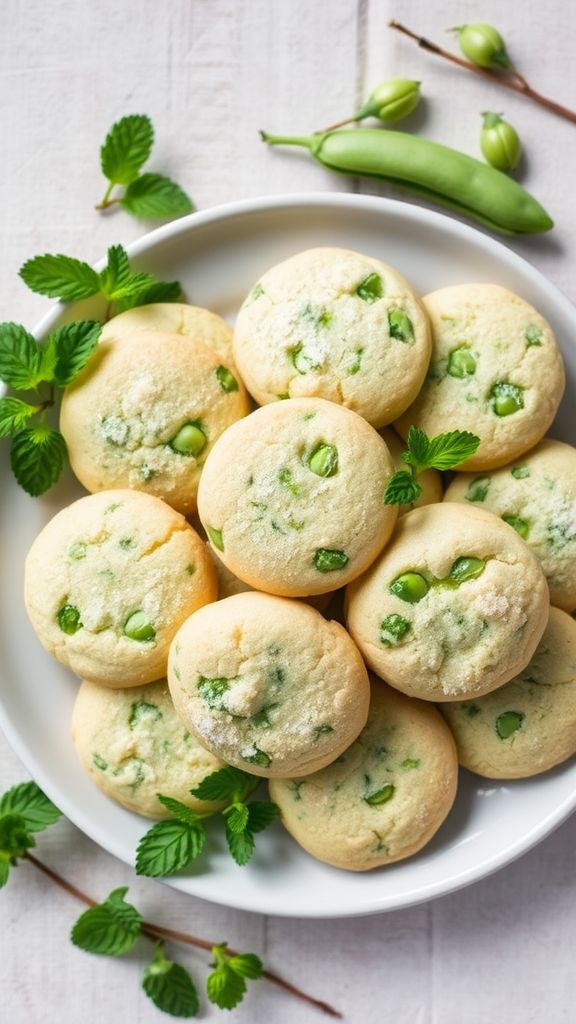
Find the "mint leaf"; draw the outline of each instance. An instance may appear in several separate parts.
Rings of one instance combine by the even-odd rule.
[[[281,813],[278,805],[270,801],[252,801],[247,805],[248,813],[248,820],[247,827],[250,832],[255,833],[263,831],[276,820],[280,817]]]
[[[11,467],[18,483],[30,495],[36,497],[48,490],[59,478],[66,459],[67,451],[63,436],[58,432],[51,429],[44,424],[39,424],[35,427],[26,429],[18,433],[13,439],[10,454]]]
[[[236,973],[242,976],[253,980],[262,976],[263,970],[263,964],[260,958],[254,954],[249,953],[231,956],[228,962],[229,967]]]
[[[41,352],[34,338],[23,326],[10,322],[0,323],[0,379],[17,390],[27,390],[35,387],[43,379],[41,363]]]
[[[8,856],[0,851],[0,889],[4,887],[8,881],[10,868],[10,862]]]
[[[75,321],[65,325],[54,332],[50,337],[45,351],[51,350],[53,354],[53,379],[59,386],[64,387],[68,385],[85,365],[96,348],[103,327],[98,321]]]
[[[144,218],[175,218],[193,211],[193,205],[189,197],[176,183],[166,176],[154,173],[145,173],[131,182],[119,202],[125,210],[136,216]]]
[[[13,435],[23,428],[31,417],[37,413],[40,407],[30,405],[16,398],[10,397],[0,399],[0,438]]]
[[[403,461],[418,468],[426,466],[430,442],[425,432],[416,426],[412,425],[409,430],[407,442],[409,451],[402,455]]]
[[[24,817],[17,813],[8,813],[0,817],[0,856],[11,864],[15,863],[18,857],[23,857],[28,849],[36,846],[35,839],[30,835]]]
[[[159,794],[157,794],[158,799],[167,810],[179,820],[187,824],[195,826],[201,817],[189,807],[176,799]]]
[[[248,824],[249,813],[248,808],[244,803],[234,803],[225,809],[223,812],[226,822],[226,826],[232,833],[239,833],[244,831]]]
[[[104,176],[113,183],[127,185],[136,178],[142,166],[150,156],[154,138],[153,126],[149,117],[145,115],[128,115],[113,124],[100,151],[101,166]]]
[[[420,496],[422,492],[422,487],[415,479],[411,473],[407,471],[400,470],[393,474],[388,482],[383,499],[385,504],[410,504],[417,500]]]
[[[196,1016],[199,1010],[199,1003],[197,991],[189,974],[182,966],[167,959],[164,952],[163,944],[159,942],[152,962],[145,971],[142,982],[142,986],[147,995],[158,1008],[164,1012],[176,1017],[187,1018]]]
[[[61,812],[43,792],[34,781],[15,785],[0,797],[0,815],[11,813],[16,813],[20,815],[29,831],[34,832],[39,832],[58,821],[61,816]]]
[[[152,827],[141,839],[137,849],[135,866],[137,874],[152,877],[164,877],[172,874],[188,865],[199,856],[203,849],[206,837],[204,826],[200,822],[193,826],[178,820],[160,822]]]
[[[229,850],[233,858],[239,866],[245,866],[249,861],[254,853],[255,845],[253,834],[247,830],[240,832],[233,832],[226,822],[226,838]]]
[[[99,290],[99,275],[90,265],[85,262],[63,254],[45,254],[31,258],[23,264],[19,271],[20,277],[32,291],[53,298],[57,298],[64,302],[75,301],[97,294]]]
[[[167,282],[158,281],[150,284],[141,289],[134,292],[117,300],[117,309],[118,313],[139,306],[164,302],[168,303],[179,302],[182,298],[182,288],[179,282],[175,281],[171,282]]]
[[[135,908],[123,899],[129,887],[121,887],[111,892],[104,902],[86,911],[78,918],[71,931],[71,940],[73,944],[92,954],[117,956],[127,953],[135,944],[140,934],[143,918]]]
[[[230,956],[227,951],[227,943],[212,947],[214,960],[211,966],[215,968],[208,977],[206,986],[208,997],[211,1001],[222,1009],[231,1010],[241,1002],[246,992],[246,985],[245,978],[256,979],[262,975],[263,967],[261,960],[254,954],[241,954]]]
[[[132,271],[126,250],[120,245],[113,245],[108,250],[107,266],[100,274],[100,289],[109,302],[123,297],[129,294],[136,293],[154,281],[150,274],[142,273],[136,273]]]
[[[227,766],[210,774],[195,788],[191,790],[192,795],[201,800],[212,801],[243,802],[248,794],[259,785],[261,779],[232,766]]]
[[[427,467],[445,470],[453,468],[459,465],[475,453],[480,443],[480,437],[467,431],[455,431],[440,434],[430,439],[427,457]]]

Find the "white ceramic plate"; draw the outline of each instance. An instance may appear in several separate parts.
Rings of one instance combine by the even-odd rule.
[[[454,220],[405,203],[346,194],[314,194],[241,202],[187,217],[157,230],[129,248],[138,265],[166,279],[179,278],[190,301],[213,309],[232,321],[240,302],[261,273],[277,261],[307,247],[336,244],[378,256],[403,272],[421,293],[461,281],[494,281],[511,289],[533,303],[550,320],[564,349],[569,379],[567,395],[552,434],[576,444],[576,433],[568,425],[576,391],[576,309],[535,269],[498,242]],[[498,784],[462,772],[457,802],[444,826],[424,851],[404,862],[363,874],[346,873],[313,860],[277,825],[258,838],[257,852],[249,866],[239,869],[223,849],[221,831],[213,830],[209,851],[195,868],[167,883],[198,897],[247,910],[288,916],[327,917],[374,913],[423,901],[470,883],[502,867],[539,841],[568,816],[576,804],[576,766],[573,762],[532,780]],[[8,468],[7,445],[2,446],[0,473],[0,721],[13,747],[39,784],[73,822],[106,850],[132,864],[137,842],[150,823],[107,800],[80,770],[69,737],[68,725],[77,684],[74,678],[43,652],[28,623],[21,598],[24,555],[37,532],[56,511],[81,493],[68,479],[42,500],[31,500],[14,484]],[[97,309],[89,300],[65,312],[66,319],[89,315]],[[39,325],[37,335],[43,335],[63,313],[58,306]]]

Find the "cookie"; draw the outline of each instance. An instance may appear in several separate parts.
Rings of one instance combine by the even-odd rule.
[[[283,824],[302,847],[319,860],[346,870],[365,871],[411,856],[427,844],[440,827],[451,808],[456,794],[458,767],[454,740],[434,706],[403,696],[374,678],[371,689],[371,701],[367,724],[353,744],[334,762],[319,772],[301,779],[274,779],[270,781],[270,795],[281,809]]]
[[[217,555],[236,576],[258,589],[285,596],[306,596],[333,591],[358,576],[377,556],[390,537],[397,515],[397,507],[383,504],[383,495],[394,468],[388,450],[376,431],[358,415],[338,405],[319,399],[297,399],[265,406],[233,426],[217,441],[206,462],[198,495],[199,514]]]
[[[409,282],[392,267],[375,258],[339,248],[317,248],[300,253],[267,271],[254,287],[239,311],[233,338],[235,362],[251,394],[261,406],[282,398],[319,397],[344,405],[378,427],[394,420],[415,398],[423,382],[430,356],[431,344],[427,315]]]
[[[370,667],[389,683],[409,695],[435,701],[463,699],[484,694],[504,684],[525,667],[535,650],[547,622],[549,602],[547,585],[537,559],[514,530],[491,513],[472,507],[447,502],[413,510],[401,518],[391,544],[369,571],[348,589],[347,625]]]
[[[117,490],[86,496],[62,510],[48,522],[34,542],[27,556],[25,570],[25,603],[31,623],[45,649],[79,676],[110,687],[128,687],[157,680],[166,674],[169,644],[181,623],[200,606],[216,599],[216,577],[202,541],[182,516],[159,499],[130,490]]]
[[[519,461],[487,474],[458,474],[446,491],[446,500],[453,502],[458,501],[482,507],[498,515],[518,532],[539,559],[548,582],[552,604],[567,611],[576,609],[576,448],[559,441],[545,439]]]
[[[232,328],[217,314],[207,309],[183,303],[155,303],[129,309],[112,318],[104,325],[101,335],[101,340],[115,340],[136,332],[160,332],[187,336],[204,344],[218,354],[227,367],[233,369],[234,364],[232,340]]]
[[[422,488],[422,495],[412,504],[400,505],[398,511],[400,516],[414,508],[442,501],[443,493],[442,478],[440,473],[432,468],[419,474],[418,482]],[[402,454],[407,451],[406,444],[396,433],[392,428],[380,428],[379,433],[387,445],[396,470],[407,470],[407,465],[401,458]]]
[[[254,592],[228,597],[194,613],[178,631],[171,646],[168,673],[169,685],[176,709],[186,727],[197,736],[200,742],[225,762],[260,776],[275,777],[309,774],[332,762],[356,737],[366,722],[369,699],[368,676],[359,652],[344,629],[304,603]]]
[[[189,514],[195,509],[198,484],[203,464],[214,442],[227,427],[248,412],[248,399],[241,381],[222,361],[222,357],[201,343],[185,336],[165,333],[141,332],[102,341],[85,368],[65,391],[61,405],[60,426],[67,443],[72,469],[83,485],[92,492],[127,486],[162,498],[183,514]]]
[[[563,762],[576,753],[576,622],[565,612],[552,607],[548,625],[533,657],[524,670],[509,683],[482,698],[459,703],[442,705],[442,712],[455,737],[460,763],[475,773],[490,778],[508,779],[529,777],[545,771]]]
[[[553,420],[564,391],[565,375],[562,357],[549,324],[531,305],[506,289],[494,284],[465,284],[440,289],[426,296],[423,301],[431,319],[433,335],[433,353],[426,381],[417,399],[395,425],[405,438],[412,423],[431,436],[452,430],[468,430],[480,437],[480,444],[475,454],[459,466],[458,470],[482,470],[504,465],[531,449],[543,436]]]
[[[166,680],[120,691],[84,681],[78,691],[72,717],[72,739],[81,764],[93,782],[108,796],[128,809],[151,818],[161,819],[168,816],[168,812],[158,799],[158,793],[175,798],[197,812],[216,810],[223,806],[198,800],[190,793],[206,776],[222,767],[222,762],[206,751],[183,725],[173,707]]]

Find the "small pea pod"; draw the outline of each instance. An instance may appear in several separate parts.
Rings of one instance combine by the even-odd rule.
[[[385,124],[392,124],[408,116],[417,106],[420,100],[420,82],[413,80],[401,78],[392,78],[380,83],[372,92],[368,100],[352,119],[358,121],[370,116],[378,118]]]
[[[475,23],[457,27],[452,30],[458,34],[459,43],[463,53],[471,61],[482,68],[491,68],[498,67],[511,68],[511,62],[506,50],[504,40],[498,31],[491,25],[484,23]]]
[[[539,233],[553,228],[553,221],[537,200],[507,175],[467,155],[435,142],[401,132],[361,128],[357,129],[321,133],[310,136],[284,136],[261,133],[262,140],[272,145],[286,144],[305,147],[319,161],[332,170],[350,175],[375,177],[454,210],[464,216],[474,219],[495,231],[507,234]]]
[[[483,125],[480,136],[480,146],[483,154],[488,163],[499,170],[506,172],[512,171],[517,167],[521,153],[521,142],[515,129],[498,114],[486,112],[483,115]]]

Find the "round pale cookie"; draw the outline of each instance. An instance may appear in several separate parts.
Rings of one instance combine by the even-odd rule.
[[[425,312],[411,285],[394,268],[375,258],[339,248],[318,248],[299,253],[269,270],[254,287],[239,311],[233,338],[235,361],[250,392],[261,406],[281,398],[320,397],[349,407],[378,428],[396,418],[415,398],[423,382],[431,352],[430,330]]]
[[[530,449],[541,439],[553,420],[564,391],[565,375],[562,357],[549,324],[531,305],[506,289],[494,284],[465,284],[440,289],[426,296],[423,301],[432,322],[433,353],[426,381],[417,399],[395,425],[404,437],[413,423],[431,436],[452,430],[468,430],[480,437],[480,444],[475,454],[457,467],[457,471],[488,469],[506,464]]]
[[[168,673],[169,685],[177,712],[187,728],[195,733],[201,743],[226,762],[260,776],[277,777],[308,774],[329,764],[356,738],[366,722],[369,699],[368,676],[359,652],[344,629],[304,603],[255,592],[235,595],[198,611],[180,628],[171,646]]]
[[[556,606],[570,612],[576,608],[576,448],[559,441],[545,439],[519,461],[484,475],[458,474],[447,489],[446,501],[478,505],[498,515],[518,532],[539,559],[548,583],[551,601]]]
[[[256,588],[284,596],[307,596],[332,591],[360,575],[377,556],[391,535],[398,508],[383,503],[383,495],[394,468],[387,447],[375,430],[354,412],[320,399],[296,399],[260,408],[227,431],[216,443],[205,465],[198,496],[198,511],[217,554],[233,573]]]
[[[216,598],[216,576],[201,539],[180,514],[158,499],[129,489],[92,494],[73,503],[51,519],[35,540],[25,562],[25,603],[33,627],[45,649],[82,678],[113,687],[128,687],[157,680],[166,674],[169,645],[179,626],[192,612]]]
[[[576,623],[567,613],[552,607],[548,625],[532,659],[520,674],[501,688],[477,700],[442,705],[442,712],[455,737],[460,763],[470,770],[485,777],[506,779],[530,777],[558,765],[576,753]]]
[[[347,625],[370,667],[392,685],[411,696],[438,702],[482,695],[502,685],[525,667],[535,650],[547,623],[549,604],[548,590],[539,562],[513,529],[488,512],[454,503],[441,503],[412,511],[401,518],[391,544],[369,571],[349,588]]]
[[[108,796],[128,809],[152,818],[161,819],[170,814],[158,799],[158,794],[175,798],[195,811],[201,812],[219,809],[223,805],[199,800],[190,793],[206,776],[222,767],[223,763],[203,748],[182,723],[175,712],[166,681],[162,681],[127,690],[114,690],[85,680],[79,688],[74,707],[72,722],[72,739],[82,766],[94,783]]]
[[[117,339],[136,332],[156,332],[183,335],[201,342],[221,356],[226,366],[232,368],[234,364],[232,340],[232,328],[218,315],[207,309],[183,303],[154,303],[127,310],[110,319],[103,327],[100,340]]]
[[[412,504],[403,504],[398,507],[398,514],[402,515],[414,508],[442,501],[443,493],[442,479],[441,475],[437,470],[429,469],[418,475],[418,482],[422,488],[422,495]],[[387,445],[396,470],[407,470],[407,464],[401,459],[402,453],[407,451],[406,444],[396,433],[392,428],[380,428],[379,433]]]
[[[183,514],[190,514],[196,507],[196,496],[201,469],[214,442],[227,427],[248,413],[248,399],[241,381],[221,361],[221,357],[201,343],[188,337],[164,333],[142,332],[109,339],[100,343],[85,368],[65,391],[61,405],[60,426],[67,443],[72,468],[83,485],[93,492],[119,487],[128,487],[161,497]]]
[[[283,824],[305,850],[320,860],[346,870],[365,871],[411,856],[427,844],[440,827],[452,807],[457,787],[458,765],[454,741],[439,713],[431,705],[405,697],[377,680],[372,680],[370,707],[367,724],[354,743],[331,765],[303,779],[270,780],[270,795],[281,809]]]

